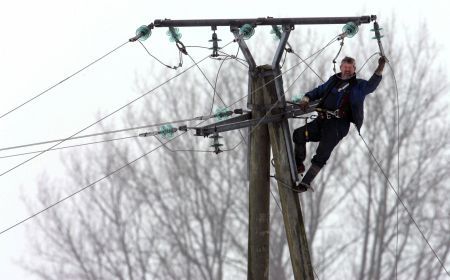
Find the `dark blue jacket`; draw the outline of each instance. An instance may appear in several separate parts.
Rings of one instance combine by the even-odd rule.
[[[359,132],[364,120],[364,100],[366,96],[374,91],[378,86],[381,81],[382,76],[377,75],[373,74],[371,78],[367,81],[362,79],[356,79],[356,83],[351,87],[350,99],[352,115],[352,118]],[[341,73],[339,73],[330,77],[327,82],[310,91],[305,94],[311,101],[317,100],[323,98],[327,90],[332,90],[334,89],[329,89],[330,85],[335,84],[338,77],[335,77]]]

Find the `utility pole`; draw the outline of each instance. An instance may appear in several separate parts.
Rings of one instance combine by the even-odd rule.
[[[270,226],[270,180],[269,176],[270,170],[270,148],[268,124],[257,126],[250,135],[250,165],[249,198],[249,219],[248,242],[248,264],[247,279],[252,280],[268,280],[269,272],[269,248]],[[264,118],[265,112],[260,108],[264,108],[264,96],[268,94],[264,85],[264,78],[258,73],[264,73],[266,69],[263,67],[257,67],[251,84],[253,89],[251,98],[252,102],[252,119]]]
[[[287,44],[290,33],[296,25],[325,24],[338,24],[351,23],[352,28],[344,28],[341,37],[356,32],[358,25],[376,20],[376,15],[358,17],[296,18],[274,18],[191,20],[156,20],[146,27],[146,32],[138,32],[135,38],[129,40],[135,40],[150,35],[150,29],[164,27],[209,26],[215,33],[218,26],[229,26],[249,66],[248,95],[249,99],[247,103],[251,113],[244,113],[240,110],[240,116],[225,120],[199,128],[195,128],[197,136],[205,136],[213,135],[218,139],[220,133],[237,129],[250,128],[249,139],[249,173],[250,177],[249,198],[248,279],[268,280],[269,271],[270,203],[270,183],[269,179],[270,165],[270,146],[274,158],[276,175],[284,222],[295,280],[314,280],[314,274],[298,194],[288,187],[293,187],[298,179],[296,168],[288,119],[311,112],[318,103],[312,104],[306,112],[295,106],[287,106],[285,101],[280,61]],[[276,31],[281,24],[282,33],[279,37],[280,41],[271,65],[266,65],[257,67],[251,53],[244,40],[249,38],[254,33],[253,28],[264,25],[270,25]]]

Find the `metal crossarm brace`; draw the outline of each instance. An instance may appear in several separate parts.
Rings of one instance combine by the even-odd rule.
[[[282,25],[283,31],[281,36],[279,44],[273,59],[272,66],[275,78],[275,86],[277,94],[278,99],[278,103],[282,108],[286,108],[286,100],[284,95],[283,82],[280,66],[280,62],[288,40],[291,30],[295,27],[292,25]],[[297,170],[294,156],[294,152],[291,139],[289,125],[289,124],[286,118],[282,123],[282,127],[284,135],[285,142],[287,146],[287,152],[289,163],[291,175],[294,182],[298,181],[298,174]]]

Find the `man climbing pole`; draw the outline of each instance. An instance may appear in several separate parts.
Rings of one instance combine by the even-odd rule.
[[[346,136],[349,130],[350,122],[354,123],[359,133],[363,122],[364,114],[364,100],[366,96],[374,91],[382,80],[382,74],[386,61],[385,57],[381,56],[378,61],[378,66],[372,76],[368,81],[356,78],[356,68],[355,59],[348,57],[342,59],[340,67],[340,72],[330,77],[328,81],[305,94],[299,104],[303,111],[307,109],[310,101],[321,99],[316,108],[319,117],[314,121],[294,130],[293,135],[293,140],[295,144],[295,157],[298,173],[303,173],[305,170],[304,161],[306,157],[306,142],[319,142],[319,145],[314,156],[311,161],[311,165],[300,183],[296,186],[296,190],[300,192],[306,191],[311,187],[311,183],[316,176],[326,163],[330,156],[332,151],[342,138]]]

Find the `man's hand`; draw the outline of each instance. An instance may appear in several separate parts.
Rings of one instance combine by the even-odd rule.
[[[309,105],[309,98],[306,96],[304,96],[299,103],[300,108],[304,111],[306,111],[308,109]]]
[[[387,60],[385,56],[381,56],[378,61],[378,66],[375,71],[375,75],[376,74],[380,76],[382,75],[382,72],[384,68],[385,64]]]

